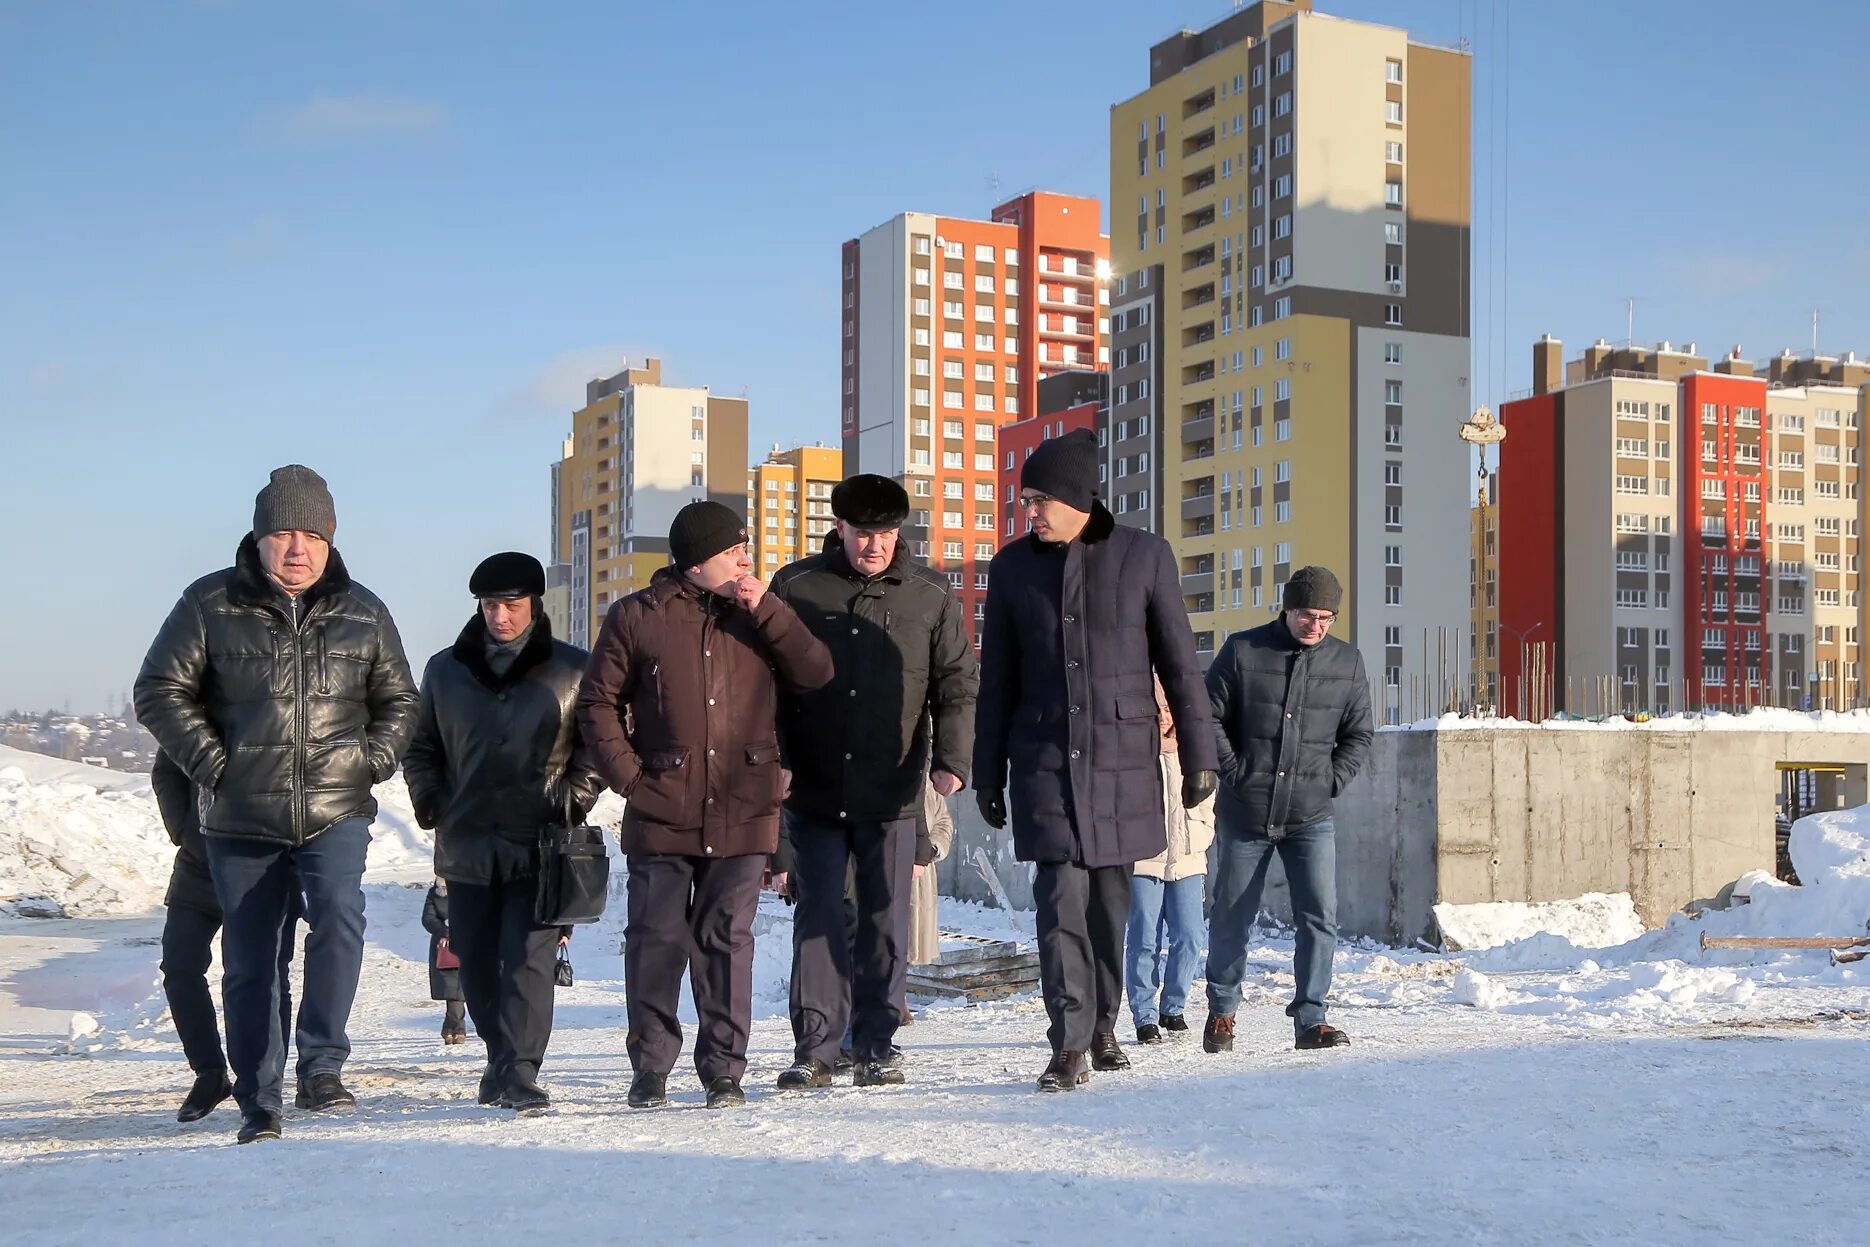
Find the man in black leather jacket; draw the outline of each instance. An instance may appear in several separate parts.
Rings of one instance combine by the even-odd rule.
[[[452,647],[433,656],[424,673],[416,732],[402,765],[419,825],[436,830],[436,874],[447,881],[449,945],[459,960],[462,992],[488,1056],[479,1089],[479,1102],[533,1113],[549,1107],[550,1097],[536,1082],[552,1026],[555,951],[561,930],[535,920],[542,828],[568,820],[581,821],[603,789],[576,721],[576,700],[588,654],[554,637],[543,609],[544,571],[538,560],[521,552],[492,555],[475,569],[468,586],[480,605]]]
[[[135,685],[136,716],[198,788],[206,854],[225,923],[223,999],[235,1097],[242,1111],[241,1142],[279,1137],[286,1040],[278,1019],[277,961],[283,921],[294,886],[302,886],[310,928],[296,1035],[299,1107],[322,1111],[355,1107],[339,1076],[350,1049],[346,1028],[361,969],[364,925],[363,872],[376,805],[371,787],[393,775],[414,724],[417,696],[395,625],[382,601],[352,580],[334,547],[335,509],[324,480],[305,466],[278,468],[256,498],[252,530],[239,545],[234,566],[205,576],[187,588],[153,641]]]

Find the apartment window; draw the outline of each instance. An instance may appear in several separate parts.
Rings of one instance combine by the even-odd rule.
[[[1394,461],[1387,461],[1384,466],[1384,481],[1386,486],[1402,486],[1402,468],[1400,462]]]
[[[1384,431],[1384,439],[1385,447],[1389,449],[1400,449],[1403,443],[1401,423],[1386,423]]]
[[[1386,545],[1384,549],[1385,553],[1385,566],[1401,568],[1402,564],[1402,548],[1397,545]]]
[[[1392,206],[1400,206],[1403,202],[1401,183],[1393,181],[1386,182],[1385,195],[1386,204]]]
[[[1290,502],[1285,500],[1275,502],[1275,523],[1286,523],[1290,521]]]
[[[1401,163],[1403,156],[1402,143],[1393,141],[1385,141],[1385,157],[1386,163]]]
[[[1281,53],[1275,58],[1274,71],[1275,76],[1283,75],[1289,73],[1292,68],[1292,54],[1289,50]]]
[[[1400,326],[1402,322],[1402,306],[1398,303],[1387,303],[1385,307],[1385,316],[1384,323],[1389,326]]]
[[[1275,320],[1283,319],[1291,316],[1292,304],[1290,296],[1283,296],[1275,300],[1273,314]],[[1288,258],[1282,257],[1280,262],[1283,277],[1290,278],[1290,267]]]
[[[1393,245],[1401,245],[1401,224],[1396,222],[1387,222],[1384,224],[1385,240],[1386,244]]]
[[[1385,585],[1384,590],[1384,606],[1401,606],[1401,585]]]
[[[1273,232],[1276,239],[1285,239],[1291,235],[1292,219],[1291,214],[1283,214],[1275,219]]]
[[[1385,77],[1387,83],[1400,84],[1403,80],[1402,74],[1403,66],[1400,60],[1390,59],[1386,61]]]
[[[1291,383],[1290,378],[1279,378],[1274,385],[1274,401],[1288,401],[1291,397]],[[1256,395],[1256,406],[1258,404]]]
[[[1402,523],[1401,508],[1400,504],[1385,504],[1384,511],[1386,529],[1399,529]]]
[[[915,239],[915,245],[914,249],[916,254],[926,256],[931,254],[931,242],[928,236],[917,236]]]
[[[1402,105],[1400,101],[1386,101],[1385,106],[1386,123],[1398,125],[1402,124]]]
[[[959,452],[944,452],[943,459],[943,467],[950,469],[960,469],[964,467],[964,456]]]
[[[1291,435],[1291,421],[1287,418],[1281,418],[1275,421],[1275,440],[1281,442],[1289,440]]]
[[[1281,175],[1275,180],[1274,197],[1277,199],[1290,197],[1292,190],[1292,179],[1290,175]]]
[[[1402,361],[1402,344],[1398,342],[1385,342],[1384,347],[1384,364],[1400,365]],[[1400,402],[1400,388],[1399,386],[1397,402]]]
[[[1284,360],[1291,358],[1291,340],[1287,338],[1279,338],[1275,344],[1275,359]]]
[[[1282,92],[1274,99],[1274,116],[1281,117],[1289,115],[1292,110],[1292,101],[1291,92]]]

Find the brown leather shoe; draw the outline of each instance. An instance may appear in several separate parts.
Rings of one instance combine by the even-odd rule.
[[[1131,1068],[1131,1062],[1119,1045],[1113,1032],[1101,1032],[1094,1035],[1091,1050],[1091,1060],[1092,1068],[1101,1072],[1113,1072]]]
[[[1318,1024],[1299,1034],[1295,1041],[1295,1050],[1313,1050],[1349,1046],[1351,1041],[1347,1034],[1327,1024]]]
[[[1217,1015],[1211,1014],[1204,1027],[1203,1040],[1203,1047],[1206,1052],[1212,1054],[1231,1051],[1233,1046],[1235,1031],[1235,1018],[1230,1015]]]
[[[1052,1060],[1038,1081],[1038,1090],[1042,1092],[1055,1092],[1071,1090],[1089,1081],[1090,1073],[1084,1052],[1061,1050],[1055,1054]]]

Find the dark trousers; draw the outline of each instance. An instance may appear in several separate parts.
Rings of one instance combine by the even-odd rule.
[[[906,974],[910,890],[913,878],[916,819],[842,825],[786,814],[795,860],[792,888],[796,903],[790,1001],[796,1060],[814,1059],[833,1066],[848,1028],[853,1052],[859,1061],[887,1056],[898,1028]],[[847,921],[846,876],[852,878],[855,922]]]
[[[744,1074],[751,1017],[753,941],[752,928],[767,859],[763,854],[723,858],[632,854],[628,856],[627,909],[624,957],[629,1028],[626,1047],[635,1072],[669,1074],[679,1055],[683,1037],[677,1013],[682,972],[687,969],[699,1021],[694,1052],[695,1069],[703,1083],[722,1076],[738,1079]]]
[[[227,1068],[215,1007],[206,977],[212,961],[212,943],[221,926],[220,915],[183,905],[171,905],[167,911],[162,936],[161,974],[166,999],[189,1067],[198,1075],[224,1073]],[[298,911],[296,906],[289,910],[281,936],[278,969],[281,1035],[292,1029],[292,999],[290,987],[290,965],[295,946]]]
[[[204,839],[222,913],[223,1004],[229,1065],[234,1076],[236,1100],[243,1113],[281,1112],[286,1046],[280,1011],[279,954],[285,916],[294,891],[302,888],[308,926],[296,1037],[298,1079],[340,1072],[350,1050],[346,1029],[360,974],[365,921],[361,879],[370,838],[368,819],[345,819],[299,846],[211,834]]]
[[[1130,902],[1132,865],[1090,868],[1070,863],[1038,863],[1034,884],[1042,989],[1050,1024],[1048,1035],[1053,1051],[1088,1051],[1094,1034],[1114,1031],[1122,1000],[1124,931]]]
[[[449,945],[459,960],[461,991],[478,1034],[485,1041],[490,1068],[502,1079],[515,1076],[531,1080],[541,1066],[553,1024],[555,952],[560,929],[538,924],[535,919],[537,876],[527,875],[483,884],[449,879]]]

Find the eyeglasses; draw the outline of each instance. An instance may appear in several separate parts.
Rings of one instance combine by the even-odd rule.
[[[1023,493],[1018,496],[1018,507],[1025,508],[1039,506],[1056,501],[1052,496],[1041,493]]]
[[[1304,626],[1314,626],[1328,628],[1334,623],[1337,617],[1335,612],[1327,613],[1302,610],[1291,612],[1296,622]]]

